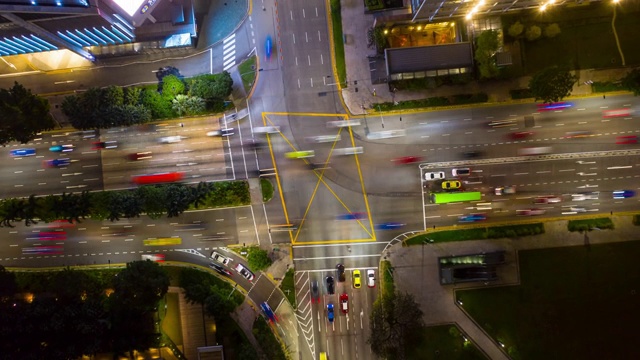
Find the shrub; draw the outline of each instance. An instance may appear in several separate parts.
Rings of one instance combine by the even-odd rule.
[[[531,92],[530,89],[526,88],[528,89],[513,89],[509,91],[512,99],[523,99],[534,98],[534,96]]]
[[[534,41],[538,39],[541,35],[542,32],[540,27],[536,25],[531,25],[526,31],[525,36],[528,41]]]
[[[601,230],[606,229],[614,229],[614,225],[611,219],[607,217],[608,218],[599,218],[579,220],[572,220],[568,222],[568,230],[572,232],[576,232],[591,231],[597,229]]]
[[[636,226],[640,226],[640,215],[634,215],[633,218],[632,223]]]
[[[544,32],[544,36],[548,38],[553,38],[560,34],[561,32],[559,25],[556,22],[545,27]]]
[[[508,30],[508,35],[514,38],[516,38],[520,36],[524,30],[524,25],[519,21],[517,21],[517,22],[511,25]]]
[[[260,178],[260,182],[262,194],[263,202],[267,202],[272,199],[274,191],[273,185],[272,184],[270,180],[265,178]]]

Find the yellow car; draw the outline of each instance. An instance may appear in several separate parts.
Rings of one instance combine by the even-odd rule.
[[[442,182],[442,189],[446,190],[457,189],[461,188],[461,184],[460,181],[446,181]]]
[[[361,286],[361,275],[360,270],[353,270],[352,274],[353,280],[353,284],[354,288],[360,288]]]
[[[299,151],[289,152],[285,154],[286,157],[290,159],[310,158],[315,156],[315,152],[312,150],[309,150],[305,151]]]

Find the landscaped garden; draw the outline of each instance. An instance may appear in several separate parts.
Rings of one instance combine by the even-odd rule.
[[[455,293],[462,306],[488,334],[501,343],[512,359],[640,359],[640,349],[636,345],[636,326],[640,320],[640,309],[638,302],[640,279],[640,266],[636,263],[640,249],[640,242],[626,242],[575,247],[568,247],[520,251],[519,258],[521,285],[460,291]]]

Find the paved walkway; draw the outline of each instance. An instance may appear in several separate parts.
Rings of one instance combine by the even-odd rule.
[[[567,230],[567,220],[546,222],[544,235],[525,237],[513,240],[509,239],[488,240],[427,244],[420,246],[403,247],[399,244],[389,248],[384,255],[389,259],[394,267],[394,278],[398,290],[412,293],[420,304],[424,315],[424,320],[427,326],[455,322],[490,359],[509,359],[497,343],[496,343],[464,312],[464,305],[460,306],[455,301],[455,290],[460,289],[478,288],[478,283],[457,284],[444,286],[439,284],[438,271],[438,257],[505,250],[507,263],[498,269],[499,280],[488,284],[490,286],[519,285],[519,273],[517,263],[517,250],[572,246],[581,246],[614,242],[638,240],[639,228],[632,224],[632,215],[611,216],[616,230],[592,231],[588,233],[572,233]]]

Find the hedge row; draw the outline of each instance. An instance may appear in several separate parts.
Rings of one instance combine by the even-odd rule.
[[[544,233],[544,225],[541,223],[535,223],[533,224],[511,225],[506,226],[484,227],[456,230],[448,230],[419,235],[411,238],[406,241],[406,245],[418,245],[424,243],[461,241],[487,239],[510,238],[542,234]]]
[[[590,231],[596,229],[602,230],[605,229],[614,229],[614,225],[611,219],[607,217],[608,218],[600,218],[580,220],[570,220],[568,223],[568,230],[572,232],[576,232]]]
[[[448,97],[432,97],[424,99],[400,101],[401,102],[385,102],[372,105],[374,110],[386,111],[421,108],[436,107],[459,105],[480,103],[484,103],[488,101],[488,95],[484,93],[479,93],[475,94],[461,94]]]

